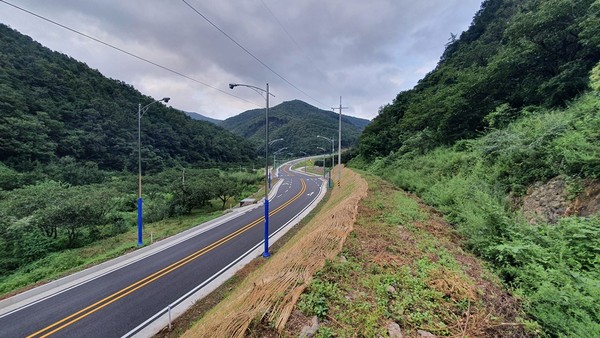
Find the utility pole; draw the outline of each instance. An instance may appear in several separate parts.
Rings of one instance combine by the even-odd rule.
[[[340,186],[341,178],[341,135],[342,115],[342,110],[344,109],[348,109],[348,107],[343,107],[342,104],[342,96],[340,96],[340,103],[339,108],[333,108],[332,106],[332,110],[340,109],[339,110],[339,119],[338,140],[338,187]]]

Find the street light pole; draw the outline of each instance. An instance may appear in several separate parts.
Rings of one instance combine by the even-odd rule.
[[[138,240],[137,245],[142,247],[143,243],[143,210],[142,187],[142,180],[141,157],[141,119],[152,104],[163,101],[166,103],[171,99],[169,97],[165,97],[165,98],[155,101],[143,107],[139,103],[138,108],[138,202]]]
[[[268,196],[269,186],[268,182],[269,172],[268,168],[269,162],[268,156],[269,148],[269,95],[275,96],[269,93],[269,83],[266,84],[266,90],[255,86],[243,84],[230,83],[228,88],[233,89],[238,86],[248,87],[260,93],[266,93],[265,127],[265,180],[264,215],[265,220],[264,225],[264,248],[263,257],[268,258],[270,255],[268,249],[269,225],[268,226],[269,216],[269,203]]]
[[[273,170],[275,173],[276,169],[276,155],[280,153],[284,150],[288,148],[287,147],[283,147],[285,148],[282,148],[273,153],[273,158],[274,156],[273,163]]]
[[[330,142],[331,142],[331,159],[332,163],[331,164],[330,179],[332,174],[334,165],[334,154],[335,150],[334,145],[335,141],[334,138],[330,138],[332,139],[322,136],[318,135],[317,137],[320,138],[322,138]],[[338,150],[339,152],[339,149]],[[339,163],[338,164],[339,166]]]
[[[319,149],[323,151],[323,177],[325,178],[326,175],[325,174],[326,169],[325,166],[325,154],[327,150],[321,147],[317,147],[317,149]]]
[[[341,178],[341,135],[342,115],[342,110],[344,109],[348,109],[348,107],[343,107],[342,104],[342,96],[340,96],[340,103],[339,108],[331,108],[334,110],[339,109],[339,119],[338,140],[338,186],[340,186]]]
[[[306,174],[307,158],[307,153],[302,151],[300,153],[304,155],[305,156],[304,159],[304,170]]]
[[[268,184],[269,189],[271,189],[272,181],[271,173],[269,171]],[[268,143],[269,145],[270,146],[275,143],[279,141],[283,141],[284,139],[282,138],[277,139],[273,140]],[[275,161],[274,159],[274,163],[273,172],[275,169]]]

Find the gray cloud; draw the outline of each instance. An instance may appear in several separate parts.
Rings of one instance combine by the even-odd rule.
[[[365,118],[375,118],[379,107],[391,101],[399,91],[411,88],[428,71],[434,68],[451,33],[459,33],[467,28],[480,5],[481,0],[371,0],[367,1],[321,0],[276,1],[272,0],[208,1],[191,0],[187,1],[265,63],[311,97],[297,91],[240,49],[182,2],[159,0],[135,1],[106,0],[102,1],[57,0],[51,1],[13,0],[15,4],[228,92],[228,82],[240,82],[262,87],[268,81],[275,96],[272,105],[297,98],[324,109],[338,105],[340,95],[344,96],[344,104],[351,108],[344,113]],[[145,94],[155,97],[170,96],[172,106],[183,110],[199,112],[211,117],[223,119],[256,106],[147,64],[0,3],[0,21],[53,49],[69,55],[99,70],[107,76],[130,83]],[[264,102],[255,92],[241,88],[230,93],[260,105]],[[300,47],[293,43],[262,3],[269,7]]]

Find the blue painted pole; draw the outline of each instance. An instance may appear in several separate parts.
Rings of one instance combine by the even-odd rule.
[[[268,195],[271,184],[271,176],[269,170],[269,157],[268,159],[269,151],[269,95],[271,95],[269,91],[269,83],[266,84],[266,90],[254,86],[242,84],[230,83],[228,88],[232,89],[238,86],[243,86],[251,88],[258,91],[265,92],[266,94],[265,125],[265,187],[264,191],[265,195],[264,200],[265,215],[264,234],[265,237],[264,242],[264,250],[263,257],[269,257],[270,255],[268,251],[268,238],[269,232],[268,228],[269,206]]]
[[[137,245],[142,247],[143,243],[142,233],[143,225],[143,213],[142,208],[143,204],[143,200],[140,196],[138,199],[138,241]]]
[[[264,248],[263,257],[266,257],[265,258],[270,256],[268,249],[269,246],[268,242],[269,234],[269,227],[268,223],[269,219],[269,203],[268,198],[266,198],[264,204],[265,208],[265,212],[264,241]]]

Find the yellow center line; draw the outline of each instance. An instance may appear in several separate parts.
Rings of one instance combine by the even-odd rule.
[[[290,176],[292,177],[296,176],[294,174],[290,172],[291,166],[287,166],[283,168],[283,171]]]
[[[247,231],[254,226],[265,220],[263,216],[228,235],[207,246],[156,272],[122,289],[85,308],[74,313],[26,337],[27,338],[38,336],[42,337],[46,337],[90,315],[158,279],[220,246],[243,233]],[[306,185],[303,179],[302,182],[301,191],[292,198],[274,210],[268,213],[271,217],[298,199],[306,190]]]

